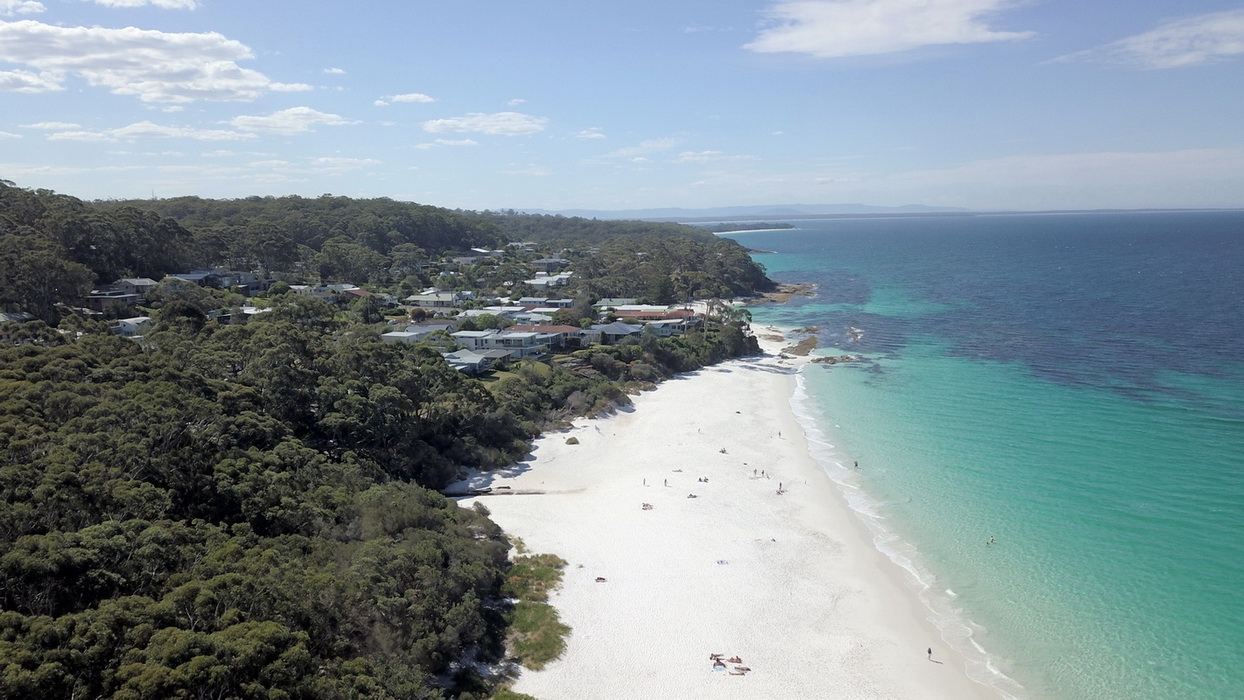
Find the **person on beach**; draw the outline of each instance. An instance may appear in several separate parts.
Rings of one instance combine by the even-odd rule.
[[[931,647],[927,649],[927,655],[929,660],[931,661],[931,656],[932,652]]]

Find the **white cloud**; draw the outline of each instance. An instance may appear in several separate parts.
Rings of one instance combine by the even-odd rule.
[[[420,93],[408,93],[404,94],[385,96],[374,101],[375,106],[387,106],[392,103],[431,103],[437,101],[433,97]]]
[[[613,157],[630,158],[639,162],[636,157],[672,148],[678,143],[676,138],[663,138],[647,140],[635,146],[626,147],[618,149],[607,154],[608,157]]]
[[[338,67],[331,67],[330,68],[326,68],[322,71],[326,74],[335,75],[342,75],[347,74],[345,70]]]
[[[76,123],[68,122],[63,122],[47,121],[21,125],[23,128],[45,130],[59,130],[78,129],[81,125]]]
[[[10,16],[18,14],[30,14],[43,12],[47,9],[42,3],[30,0],[0,0],[0,16]]]
[[[592,127],[575,133],[573,136],[578,139],[588,140],[595,139],[601,139],[606,138],[606,136],[599,127]]]
[[[59,131],[48,136],[49,141],[78,141],[95,142],[134,141],[142,139],[169,138],[177,138],[204,141],[230,141],[256,138],[254,134],[225,130],[208,130],[160,125],[148,121],[144,121],[117,128],[100,131]]]
[[[90,2],[107,7],[120,8],[131,8],[152,5],[162,8],[169,9],[195,9],[199,6],[197,0],[89,0]]]
[[[0,131],[0,139],[18,139],[25,138],[21,135],[8,132]]]
[[[273,91],[287,92],[309,90],[311,86],[275,82],[257,71],[241,68],[236,62],[254,57],[252,51],[243,44],[216,33],[171,33],[133,28],[61,27],[28,20],[0,23],[0,60],[30,66],[40,71],[41,91],[61,89],[68,76],[79,76],[91,85],[105,87],[115,94],[134,96],[147,103],[186,103],[200,100],[223,101],[249,101]],[[37,84],[28,78],[23,91],[31,91]]]
[[[414,147],[421,150],[428,150],[437,147],[470,147],[477,146],[479,143],[471,139],[460,139],[456,140],[450,139],[437,139],[432,142],[427,142],[418,144]]]
[[[507,101],[507,106],[518,106],[523,104],[527,102],[527,100],[522,98],[514,98]]]
[[[680,153],[674,162],[681,163],[702,163],[723,161],[756,160],[754,156],[737,155],[729,156],[720,151],[708,150],[710,151],[693,152],[689,151]]]
[[[543,131],[548,120],[542,117],[537,117],[515,112],[499,112],[490,114],[480,113],[472,113],[461,117],[431,120],[424,123],[423,128],[430,133],[473,132],[494,135],[523,135]]]
[[[310,132],[315,125],[335,126],[356,124],[360,122],[348,120],[338,115],[320,112],[308,107],[298,107],[284,110],[265,116],[239,116],[227,122],[236,128],[249,132],[260,132],[287,135]]]
[[[1244,9],[1211,13],[1170,21],[1153,30],[1126,38],[1101,47],[1071,54],[1055,59],[1056,62],[1084,61],[1113,63],[1149,69],[1163,69],[1203,64],[1229,57],[1244,54]]]
[[[0,91],[23,93],[43,93],[64,90],[57,77],[48,73],[35,74],[27,71],[17,70],[13,71],[0,71]]]
[[[745,48],[758,52],[795,52],[826,58],[892,53],[933,45],[962,44],[1022,39],[1031,36],[1032,32],[993,31],[983,20],[1015,0],[783,0],[766,12],[772,19],[772,25],[765,28]]]

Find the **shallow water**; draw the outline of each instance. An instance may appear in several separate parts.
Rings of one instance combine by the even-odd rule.
[[[1036,215],[800,221],[796,230],[730,235],[744,244],[778,252],[757,256],[776,280],[817,282],[817,297],[753,309],[756,326],[817,327],[823,354],[859,354],[863,362],[806,368],[795,402],[809,424],[819,457],[873,529],[880,548],[908,568],[948,639],[970,657],[972,676],[1019,697],[1096,698],[1220,698],[1244,693],[1244,597],[1236,588],[1244,578],[1244,368],[1244,213],[1240,212]]]

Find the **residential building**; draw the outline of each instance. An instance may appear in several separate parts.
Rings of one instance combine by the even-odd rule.
[[[560,258],[543,258],[529,262],[530,266],[538,271],[545,272],[557,272],[564,268],[569,264],[568,260]]]
[[[519,332],[504,330],[486,330],[484,331],[459,331],[451,334],[454,339],[471,350],[478,352],[490,350],[504,350],[513,359],[537,356],[548,353],[548,345],[539,341],[539,334],[532,332]]]
[[[457,307],[471,297],[468,293],[457,291],[431,291],[426,293],[412,295],[405,298],[403,302],[409,305],[427,309],[447,309]]]
[[[643,330],[643,326],[638,324],[629,324],[618,322],[607,324],[591,325],[591,330],[601,333],[601,342],[607,344],[614,344],[627,337],[634,336],[639,336]]]
[[[141,338],[149,327],[151,322],[151,318],[146,316],[141,316],[124,319],[119,319],[111,329],[115,334],[130,338]]]
[[[128,295],[135,295],[145,299],[147,292],[157,286],[158,282],[149,278],[141,277],[143,278],[123,278],[116,281],[111,285],[111,289],[120,291]]]
[[[521,332],[533,332],[540,335],[539,342],[547,344],[554,350],[581,348],[596,342],[600,342],[600,332],[569,325],[515,325],[506,330]]]

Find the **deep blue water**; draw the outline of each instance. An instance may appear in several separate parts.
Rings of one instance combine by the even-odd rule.
[[[794,222],[796,230],[730,234],[746,246],[775,252],[755,256],[776,280],[817,283],[817,296],[754,309],[755,326],[816,327],[822,354],[859,354],[861,362],[806,368],[797,400],[820,458],[877,535],[878,546],[909,570],[946,639],[969,657],[969,673],[1013,696],[1061,698],[1214,698],[1244,695],[1244,438],[1244,212],[1155,212],[844,219]]]

